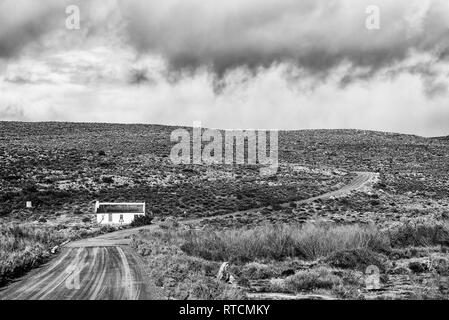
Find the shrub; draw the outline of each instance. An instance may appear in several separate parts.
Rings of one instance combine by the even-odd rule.
[[[29,184],[27,185],[23,188],[23,192],[26,194],[35,193],[38,191],[37,188],[38,187],[34,184]]]
[[[152,223],[153,217],[148,215],[140,215],[136,217],[133,220],[130,225],[132,227],[137,227],[149,225]]]
[[[255,262],[253,262],[246,264],[242,269],[242,274],[241,274],[244,278],[253,280],[260,279],[266,279],[271,278],[277,275],[275,270],[271,267],[267,265]]]
[[[115,182],[114,181],[113,177],[103,177],[102,180],[103,183],[111,184]]]
[[[6,215],[10,214],[12,210],[12,206],[8,204],[2,204],[0,207],[0,216]]]
[[[441,245],[445,246],[449,245],[449,228],[447,223],[439,223],[435,224],[429,223],[408,223],[388,232],[390,237],[392,246],[396,247],[417,246],[415,247],[424,246],[428,246]]]
[[[100,228],[100,233],[104,234],[105,233],[113,232],[117,230],[116,227],[115,227],[111,225],[102,225]]]
[[[411,261],[408,266],[411,271],[415,273],[422,273],[428,271],[428,266],[424,262],[416,261]]]
[[[342,285],[342,279],[336,275],[332,273],[330,269],[323,267],[318,268],[305,271],[300,271],[291,276],[290,276],[283,280],[279,279],[270,282],[270,289],[275,291],[290,292],[296,293],[316,290],[319,289],[332,289],[338,286]]]
[[[364,272],[368,266],[373,265],[377,266],[380,270],[385,271],[386,267],[387,257],[384,256],[378,253],[376,253],[368,249],[352,249],[350,250],[345,250],[336,252],[326,259],[326,262],[330,265],[337,268],[346,269],[358,270]]]
[[[341,279],[337,276],[333,274],[326,268],[322,268],[317,269],[308,271],[299,271],[294,275],[286,278],[285,283],[286,287],[294,292],[314,290],[315,289],[331,289],[336,286],[341,284]]]
[[[240,300],[244,299],[244,295],[242,294],[241,290],[236,287],[221,283],[214,279],[207,277],[201,276],[193,283],[191,291],[193,298],[201,300]]]

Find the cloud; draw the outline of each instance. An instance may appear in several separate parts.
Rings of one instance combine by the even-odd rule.
[[[12,104],[4,106],[0,106],[0,119],[7,120],[24,120],[25,118],[25,112],[23,108],[17,105]]]
[[[328,71],[340,63],[347,62],[359,67],[367,67],[374,71],[406,58],[410,50],[441,54],[448,49],[449,29],[449,6],[446,0],[395,0],[342,0],[338,1],[318,0],[249,0],[245,1],[235,0],[216,2],[197,0],[178,0],[158,1],[131,0],[119,3],[125,19],[130,43],[141,51],[156,52],[168,60],[173,70],[188,69],[208,66],[220,76],[230,69],[243,66],[253,69],[287,61],[317,73]],[[378,5],[380,9],[381,30],[365,29],[366,11],[367,5]]]
[[[44,0],[40,1],[22,0],[0,0],[0,58],[8,58],[16,56],[27,45],[31,42],[36,42],[44,35],[54,30],[58,21],[64,26],[65,17],[64,12],[64,4],[65,0],[60,1],[56,0]]]
[[[444,0],[283,0],[232,0],[216,2],[197,0],[119,0],[93,1],[43,0],[38,2],[31,0],[1,0],[0,5],[0,57],[15,57],[30,43],[44,42],[43,47],[71,48],[91,45],[110,44],[122,45],[124,40],[142,54],[158,54],[167,62],[173,73],[207,67],[221,78],[227,71],[240,67],[256,71],[274,64],[288,62],[318,75],[326,76],[333,67],[348,62],[356,68],[367,68],[363,77],[370,77],[381,68],[389,67],[407,58],[411,51],[430,53],[441,59],[447,59],[449,48],[449,4]],[[82,26],[79,32],[68,32],[65,28],[65,6],[69,4],[79,5],[81,9]],[[369,30],[364,26],[367,18],[366,7],[376,4],[380,9],[380,30]]]
[[[86,47],[105,44],[110,45],[121,44],[118,34],[122,28],[123,21],[116,0],[38,0],[0,0],[0,59],[16,59],[30,46],[34,46],[30,54],[37,56],[48,51]],[[68,15],[65,9],[70,5],[76,5],[80,9],[81,29],[76,31],[67,29],[66,22]]]
[[[0,96],[0,107],[14,104],[22,106],[22,113],[13,113],[11,108],[0,115],[8,119],[42,121],[48,120],[94,122],[147,123],[191,126],[194,121],[201,121],[204,127],[227,128],[273,128],[290,130],[324,128],[354,128],[420,134],[428,136],[447,135],[447,120],[449,116],[446,97],[440,95],[431,100],[424,94],[422,78],[419,74],[403,73],[393,78],[381,73],[365,81],[353,83],[342,90],[340,86],[340,79],[346,72],[346,68],[334,68],[332,75],[317,85],[314,77],[297,70],[301,77],[299,81],[292,82],[285,77],[286,72],[294,73],[289,64],[281,64],[261,71],[254,75],[242,69],[237,69],[227,74],[223,80],[226,84],[220,95],[215,95],[212,88],[213,76],[206,70],[181,78],[174,84],[162,78],[150,86],[123,85],[116,83],[106,83],[95,86],[65,83],[30,84],[2,83],[0,89],[7,94]]]
[[[129,83],[134,85],[138,85],[148,83],[154,83],[154,80],[150,78],[148,74],[148,70],[144,68],[145,69],[132,69],[130,72]]]
[[[138,122],[180,125],[191,125],[194,120],[201,120],[205,126],[224,128],[276,128],[280,129],[319,128],[355,128],[394,131],[427,135],[447,135],[449,67],[449,5],[446,0],[244,0],[213,1],[187,0],[111,0],[69,1],[81,7],[81,31],[66,30],[64,0],[0,0],[0,120],[47,120],[111,122]],[[365,27],[367,4],[380,6],[381,29],[369,31]]]

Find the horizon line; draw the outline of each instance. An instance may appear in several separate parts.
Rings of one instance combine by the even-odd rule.
[[[289,132],[308,131],[363,131],[377,133],[413,136],[428,139],[433,139],[444,138],[449,137],[449,135],[435,136],[425,136],[414,133],[410,133],[390,131],[370,129],[352,128],[329,128],[287,129],[282,129],[272,128],[268,129],[264,128],[256,128],[258,129],[250,128],[242,129],[232,128],[234,129],[226,128],[217,128],[206,126],[202,126],[200,127],[205,129],[222,130],[230,130],[239,131],[244,130],[267,131]],[[89,124],[125,125],[159,126],[179,128],[195,128],[192,121],[192,126],[186,125],[163,124],[157,123],[122,122],[99,122],[93,121],[89,122],[83,121],[48,120],[1,120],[0,118],[0,123],[6,122],[9,123],[24,123],[33,124],[44,123]]]

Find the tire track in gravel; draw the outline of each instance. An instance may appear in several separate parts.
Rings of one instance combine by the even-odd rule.
[[[22,279],[11,284],[0,292],[0,299],[37,300],[52,300],[56,299],[71,300],[123,300],[154,299],[158,297],[150,288],[151,283],[140,269],[140,262],[129,247],[111,246],[109,247],[72,247],[64,248],[57,258],[53,260],[38,270],[33,271]]]

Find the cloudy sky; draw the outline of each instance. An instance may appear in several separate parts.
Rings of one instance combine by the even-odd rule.
[[[267,128],[290,129],[326,128],[353,128],[412,133],[426,136],[449,135],[449,2],[445,0],[239,0],[214,1],[194,0],[39,0],[0,0],[0,120],[49,121],[123,122],[192,125],[193,121],[201,121],[204,126],[222,128]],[[80,30],[71,30],[66,27],[67,5],[78,5],[80,10]],[[380,29],[370,29],[365,26],[371,15],[366,10],[369,5],[376,5],[380,10]]]

